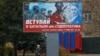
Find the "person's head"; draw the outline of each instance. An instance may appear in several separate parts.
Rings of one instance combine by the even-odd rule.
[[[52,15],[52,10],[48,10],[48,15]]]
[[[44,8],[42,8],[41,11],[41,13],[45,14],[46,13],[46,9]]]
[[[39,12],[39,6],[34,6],[33,9],[34,12],[37,13]]]
[[[78,15],[78,6],[76,5],[71,5],[71,14],[74,16]]]
[[[62,11],[63,3],[61,2],[57,2],[56,1],[55,6],[57,10],[58,11]]]
[[[40,48],[40,46],[41,45],[37,44],[37,48]]]

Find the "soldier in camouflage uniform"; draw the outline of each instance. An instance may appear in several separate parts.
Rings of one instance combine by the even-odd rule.
[[[25,2],[24,7],[23,18],[27,20],[28,19],[30,19],[31,15],[29,11],[29,4],[26,4]]]
[[[46,16],[45,16],[41,13],[39,13],[39,6],[34,6],[33,8],[34,14],[32,15],[32,19],[37,20],[46,20],[47,19]]]

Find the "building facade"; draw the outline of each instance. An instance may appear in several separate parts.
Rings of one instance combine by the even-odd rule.
[[[100,3],[99,4],[100,0],[86,0],[82,1],[83,3],[83,32],[84,36],[93,37],[100,37],[100,24],[99,26],[100,22],[100,18],[99,20],[100,16],[100,13],[99,15],[100,9],[100,5],[99,7]]]

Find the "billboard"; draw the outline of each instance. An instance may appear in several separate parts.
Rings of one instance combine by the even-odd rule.
[[[32,2],[28,3],[23,3],[23,32],[67,32],[65,31],[70,32],[80,32],[82,29],[82,3],[80,2]]]

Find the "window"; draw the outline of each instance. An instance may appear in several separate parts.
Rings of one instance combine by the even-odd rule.
[[[83,18],[84,22],[91,22],[91,12],[87,12],[83,14]]]

